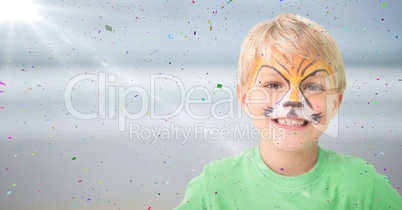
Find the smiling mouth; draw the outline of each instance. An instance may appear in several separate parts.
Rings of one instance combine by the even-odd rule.
[[[308,125],[309,123],[309,121],[299,118],[277,118],[272,120],[279,125],[290,126],[303,127]]]

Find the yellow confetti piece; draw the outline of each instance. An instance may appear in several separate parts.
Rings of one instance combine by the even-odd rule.
[[[84,172],[87,172],[88,170],[88,168],[86,168],[85,167]]]
[[[212,26],[210,26],[210,31],[212,31]]]

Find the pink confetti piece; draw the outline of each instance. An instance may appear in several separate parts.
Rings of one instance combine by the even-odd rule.
[[[6,84],[5,83],[0,81],[0,85],[6,86]]]
[[[10,140],[13,138],[10,136],[7,138]]]

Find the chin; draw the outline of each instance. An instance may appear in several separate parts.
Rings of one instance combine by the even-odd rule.
[[[285,151],[302,151],[312,146],[316,146],[318,142],[319,137],[322,135],[321,128],[317,128],[317,126],[325,126],[320,124],[316,125],[303,119],[290,119],[278,118],[276,119],[270,119],[267,121],[265,121],[265,126],[261,126],[256,127],[263,131],[269,130],[270,132],[261,133],[261,143],[265,145],[269,145],[278,149]],[[263,135],[268,133],[271,135]]]

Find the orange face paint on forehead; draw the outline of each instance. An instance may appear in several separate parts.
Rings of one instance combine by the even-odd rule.
[[[328,63],[323,62],[319,59],[314,60],[312,59],[307,59],[298,57],[292,62],[284,55],[271,59],[271,65],[262,57],[257,58],[255,65],[251,72],[250,77],[248,88],[251,88],[256,82],[257,77],[261,70],[266,67],[275,71],[280,74],[291,84],[288,85],[299,85],[301,81],[310,76],[315,72],[320,71],[324,71],[330,76],[332,85],[335,84],[331,67]]]

